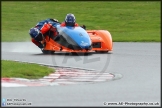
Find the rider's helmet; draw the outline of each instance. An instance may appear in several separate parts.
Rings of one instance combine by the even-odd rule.
[[[35,28],[31,28],[29,31],[30,36],[35,39],[40,40],[42,40],[42,33],[38,30],[40,29]]]
[[[65,22],[66,26],[74,26],[75,24],[75,18],[74,14],[70,13],[68,14],[67,14],[65,18]]]

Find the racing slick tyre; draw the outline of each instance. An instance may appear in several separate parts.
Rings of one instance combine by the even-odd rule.
[[[94,51],[97,53],[108,53],[108,51]]]
[[[89,53],[87,52],[85,52],[84,55],[85,56],[89,55]]]
[[[82,55],[86,56],[90,54],[88,52],[82,53],[84,52],[71,52],[71,54],[77,56]]]
[[[78,53],[76,52],[71,52],[72,55],[78,55]]]
[[[54,51],[46,50],[42,50],[43,54],[52,54],[56,52]]]

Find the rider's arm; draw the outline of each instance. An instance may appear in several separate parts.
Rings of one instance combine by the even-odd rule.
[[[42,21],[41,21],[37,23],[35,27],[39,28],[40,32],[43,34],[44,34],[49,31],[52,25],[52,23],[51,25],[47,19]]]
[[[45,23],[40,30],[42,33],[43,34],[44,34],[50,30],[52,26],[51,24],[47,23]]]

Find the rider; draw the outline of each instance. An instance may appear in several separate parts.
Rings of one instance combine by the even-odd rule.
[[[65,20],[65,21],[61,23],[61,26],[67,26],[78,27],[80,25],[77,23],[76,22],[74,14],[70,13],[66,15]],[[84,29],[86,29],[86,26],[84,25],[80,26]]]
[[[32,27],[29,31],[30,37],[31,35],[31,40],[34,44],[40,48],[44,48],[44,44],[41,43],[41,42],[45,37],[46,36],[54,36],[56,38],[58,36],[58,32],[56,28],[56,25],[59,24],[58,20],[56,19],[49,18],[44,20],[43,20],[39,22],[34,26],[36,27]]]

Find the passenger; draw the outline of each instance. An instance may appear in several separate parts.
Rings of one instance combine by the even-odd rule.
[[[29,33],[31,37],[31,41],[37,46],[42,49],[42,47],[43,49],[45,45],[40,42],[46,37],[44,36],[54,36],[55,39],[58,35],[58,32],[56,28],[56,25],[60,23],[58,21],[57,19],[53,19],[49,18],[47,19],[46,19],[37,23],[36,25],[29,30]]]

